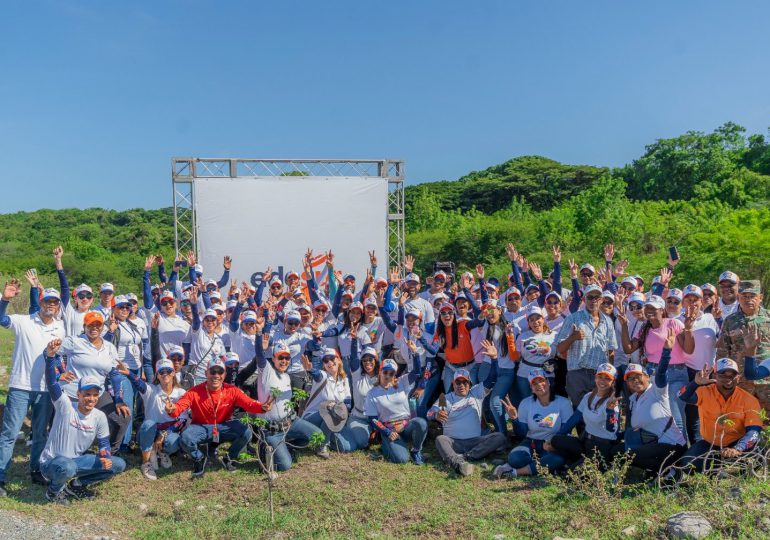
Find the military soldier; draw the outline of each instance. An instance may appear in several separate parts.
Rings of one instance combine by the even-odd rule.
[[[738,297],[739,307],[735,312],[726,317],[722,325],[720,337],[717,344],[717,358],[730,358],[736,361],[743,375],[744,351],[745,346],[742,334],[743,328],[755,327],[758,332],[760,341],[757,350],[756,357],[764,359],[770,356],[770,312],[762,307],[761,303],[763,298],[760,281],[756,280],[740,281]],[[750,381],[742,376],[740,386],[756,397],[764,409],[770,413],[770,379],[755,381]]]

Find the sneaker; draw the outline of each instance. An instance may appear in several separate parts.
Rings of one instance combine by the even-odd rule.
[[[222,455],[218,460],[223,469],[229,472],[235,472],[237,469],[234,464],[232,459],[226,454]]]
[[[497,479],[508,478],[516,476],[516,471],[513,467],[506,463],[498,466],[494,470],[494,474]]]
[[[194,461],[194,469],[192,473],[192,478],[198,478],[202,477],[205,471],[205,467],[207,462],[207,457],[204,455],[202,458]]]
[[[415,465],[421,465],[425,464],[423,457],[420,451],[418,450],[410,450],[410,456]]]
[[[54,493],[47,489],[45,496],[49,502],[61,505],[66,506],[70,505],[71,503],[64,491],[64,490]]]
[[[153,481],[158,479],[153,466],[151,462],[147,461],[141,465],[141,472],[144,477],[149,480]]]
[[[172,461],[169,455],[165,452],[160,451],[157,456],[159,459],[159,463],[162,468],[167,469],[171,468],[172,466]]]
[[[323,459],[328,459],[330,458],[330,454],[328,445],[323,445],[316,453],[317,456]]]
[[[35,471],[31,472],[31,480],[33,484],[43,485],[46,486],[49,484],[48,480],[44,477],[40,471]]]
[[[474,471],[474,465],[465,461],[464,461],[458,465],[457,469],[460,475],[466,477],[472,475]]]
[[[0,482],[0,498],[2,498],[7,497],[8,493],[7,491],[5,482]]]
[[[96,493],[92,490],[86,486],[82,485],[74,485],[70,482],[71,483],[66,484],[63,490],[65,494],[78,499],[90,500],[96,498]]]
[[[159,466],[158,465],[158,457],[157,453],[155,449],[152,449],[150,454],[148,463],[150,464],[153,470],[158,470]]]

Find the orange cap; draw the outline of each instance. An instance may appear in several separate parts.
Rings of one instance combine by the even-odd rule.
[[[89,311],[84,317],[84,326],[89,326],[95,323],[104,324],[104,317],[100,312],[96,311]]]

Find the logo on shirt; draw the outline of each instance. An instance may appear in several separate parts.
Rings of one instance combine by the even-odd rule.
[[[80,422],[77,418],[72,418],[69,423],[71,427],[87,433],[91,433],[94,431],[94,427]]]
[[[533,419],[539,427],[548,428],[553,428],[555,424],[558,419],[559,415],[558,413],[552,413],[543,417],[538,414],[533,415]]]

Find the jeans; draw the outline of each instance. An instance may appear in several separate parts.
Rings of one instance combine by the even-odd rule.
[[[478,384],[479,363],[470,364],[462,368],[455,368],[448,362],[446,362],[444,368],[442,376],[442,380],[446,394],[452,391],[452,385],[455,369],[464,369],[468,371],[470,375],[472,385]]]
[[[515,399],[513,395],[515,391],[514,381],[517,377],[514,368],[498,368],[498,374],[496,382],[490,393],[489,405],[492,418],[496,431],[504,434],[507,433],[507,426],[505,413],[501,400],[504,396],[508,395],[512,401]]]
[[[526,438],[520,445],[516,447],[509,453],[508,460],[508,464],[515,469],[519,469],[525,467],[529,467],[532,475],[537,475],[537,469],[533,453],[536,452],[541,466],[546,467],[551,473],[565,465],[565,459],[558,454],[547,452],[543,450],[544,441],[538,441]]]
[[[49,490],[56,493],[60,492],[69,481],[76,478],[84,485],[89,485],[112,477],[124,471],[126,467],[125,461],[116,455],[111,458],[112,464],[111,469],[103,469],[99,455],[93,454],[85,454],[74,458],[69,458],[61,456],[54,457],[41,465],[41,474],[50,481]]]
[[[135,416],[136,395],[132,384],[128,377],[123,377],[121,385],[121,395],[124,402],[129,408],[132,414],[132,421]],[[133,421],[128,423],[125,434],[122,440],[122,445],[127,446],[129,445],[132,437],[133,429]],[[129,369],[130,372],[135,375],[140,376],[141,371],[138,369]]]
[[[485,381],[488,375],[491,370],[491,363],[485,363],[483,362],[478,364],[479,368],[478,369],[477,378],[478,376],[478,382],[482,382]]]
[[[427,412],[432,404],[432,397],[439,384],[441,378],[441,374],[435,366],[430,377],[426,382],[423,394],[417,405],[416,415],[425,419],[427,416]]]
[[[580,438],[569,435],[556,435],[551,439],[551,443],[556,453],[563,457],[570,465],[576,467],[582,464],[585,458],[593,459],[597,454],[603,470],[612,462],[612,450],[616,441],[591,437],[584,433],[583,437]]]
[[[679,464],[683,466],[689,466],[697,472],[703,472],[708,468],[712,467],[714,460],[718,455],[721,448],[729,448],[734,447],[737,442],[723,447],[718,446],[701,439],[689,448],[682,456]],[[748,452],[757,452],[760,448],[758,445]],[[714,454],[708,455],[710,451],[714,451]]]
[[[322,433],[321,429],[309,422],[300,418],[296,418],[292,423],[291,427],[285,432],[267,432],[265,439],[267,443],[274,451],[273,458],[275,465],[275,469],[279,471],[285,471],[290,469],[292,465],[292,457],[287,445],[298,446],[303,446],[308,444],[312,436],[316,433]]]
[[[595,370],[583,368],[568,371],[566,377],[566,391],[574,409],[577,408],[584,395],[590,392],[594,388],[595,382]]]
[[[118,453],[126,431],[132,423],[133,416],[124,417],[118,413],[113,398],[106,390],[100,397],[95,407],[103,412],[107,416],[110,433],[110,438],[111,450],[114,454]],[[77,400],[73,400],[73,406],[77,407]]]
[[[302,419],[321,429],[326,438],[328,444],[332,450],[344,453],[349,453],[361,448],[365,448],[368,443],[368,430],[366,434],[366,439],[363,443],[363,446],[358,446],[358,441],[356,435],[351,426],[352,417],[349,416],[348,420],[342,430],[336,433],[332,432],[326,425],[317,411]]]
[[[231,459],[235,460],[246,447],[252,436],[251,427],[236,420],[231,420],[221,424],[217,424],[217,428],[220,442],[230,441],[231,445],[228,454]],[[180,440],[180,444],[182,448],[193,460],[199,460],[205,456],[198,446],[203,443],[208,443],[213,442],[213,424],[191,424],[182,433]]]
[[[0,481],[5,481],[6,472],[11,460],[16,439],[28,411],[31,406],[32,436],[32,444],[30,454],[30,471],[35,472],[40,470],[39,460],[47,439],[48,431],[48,423],[53,410],[53,405],[48,392],[30,391],[13,388],[9,388],[5,406],[2,428],[0,432]]]
[[[349,416],[346,428],[350,428],[351,438],[351,446],[355,445],[355,449],[358,450],[368,448],[371,434],[371,427],[369,419],[355,416]]]
[[[685,420],[687,435],[691,446],[701,440],[700,429],[700,420],[697,406],[692,404],[685,404]],[[689,381],[693,381],[697,371],[689,367],[687,369]]]
[[[666,376],[668,387],[670,408],[675,422],[682,432],[687,441],[686,411],[685,409],[686,403],[678,397],[681,390],[689,384],[689,379],[687,367],[683,364],[669,365],[666,372]]]
[[[409,450],[407,447],[407,439],[411,444],[413,450],[420,451],[427,435],[427,422],[422,418],[416,417],[411,419],[404,429],[399,434],[399,438],[392,442],[388,436],[382,435],[382,452],[385,458],[390,462],[399,464],[408,463],[409,459]]]
[[[151,358],[144,356],[142,364],[142,372],[144,373],[145,379],[147,384],[151,384],[154,379],[155,373],[153,362]]]
[[[454,439],[444,435],[440,435],[436,438],[435,443],[437,449],[444,462],[453,467],[456,467],[467,460],[478,460],[500,449],[504,448],[507,443],[507,439],[505,435],[499,432],[496,432],[467,439]]]
[[[618,456],[627,452],[632,458],[631,465],[644,469],[649,473],[656,474],[660,471],[664,471],[667,467],[676,462],[679,457],[683,454],[686,448],[684,445],[675,445],[656,442],[645,444],[630,450],[626,450],[625,444],[621,442],[614,447],[612,452],[614,460]]]
[[[140,448],[142,452],[147,452],[151,450],[154,444],[158,431],[156,427],[157,423],[151,420],[145,420],[141,425],[138,431],[137,437]],[[168,454],[172,454],[178,451],[180,447],[180,434],[172,431],[167,431],[166,437],[163,443],[163,451]]]

